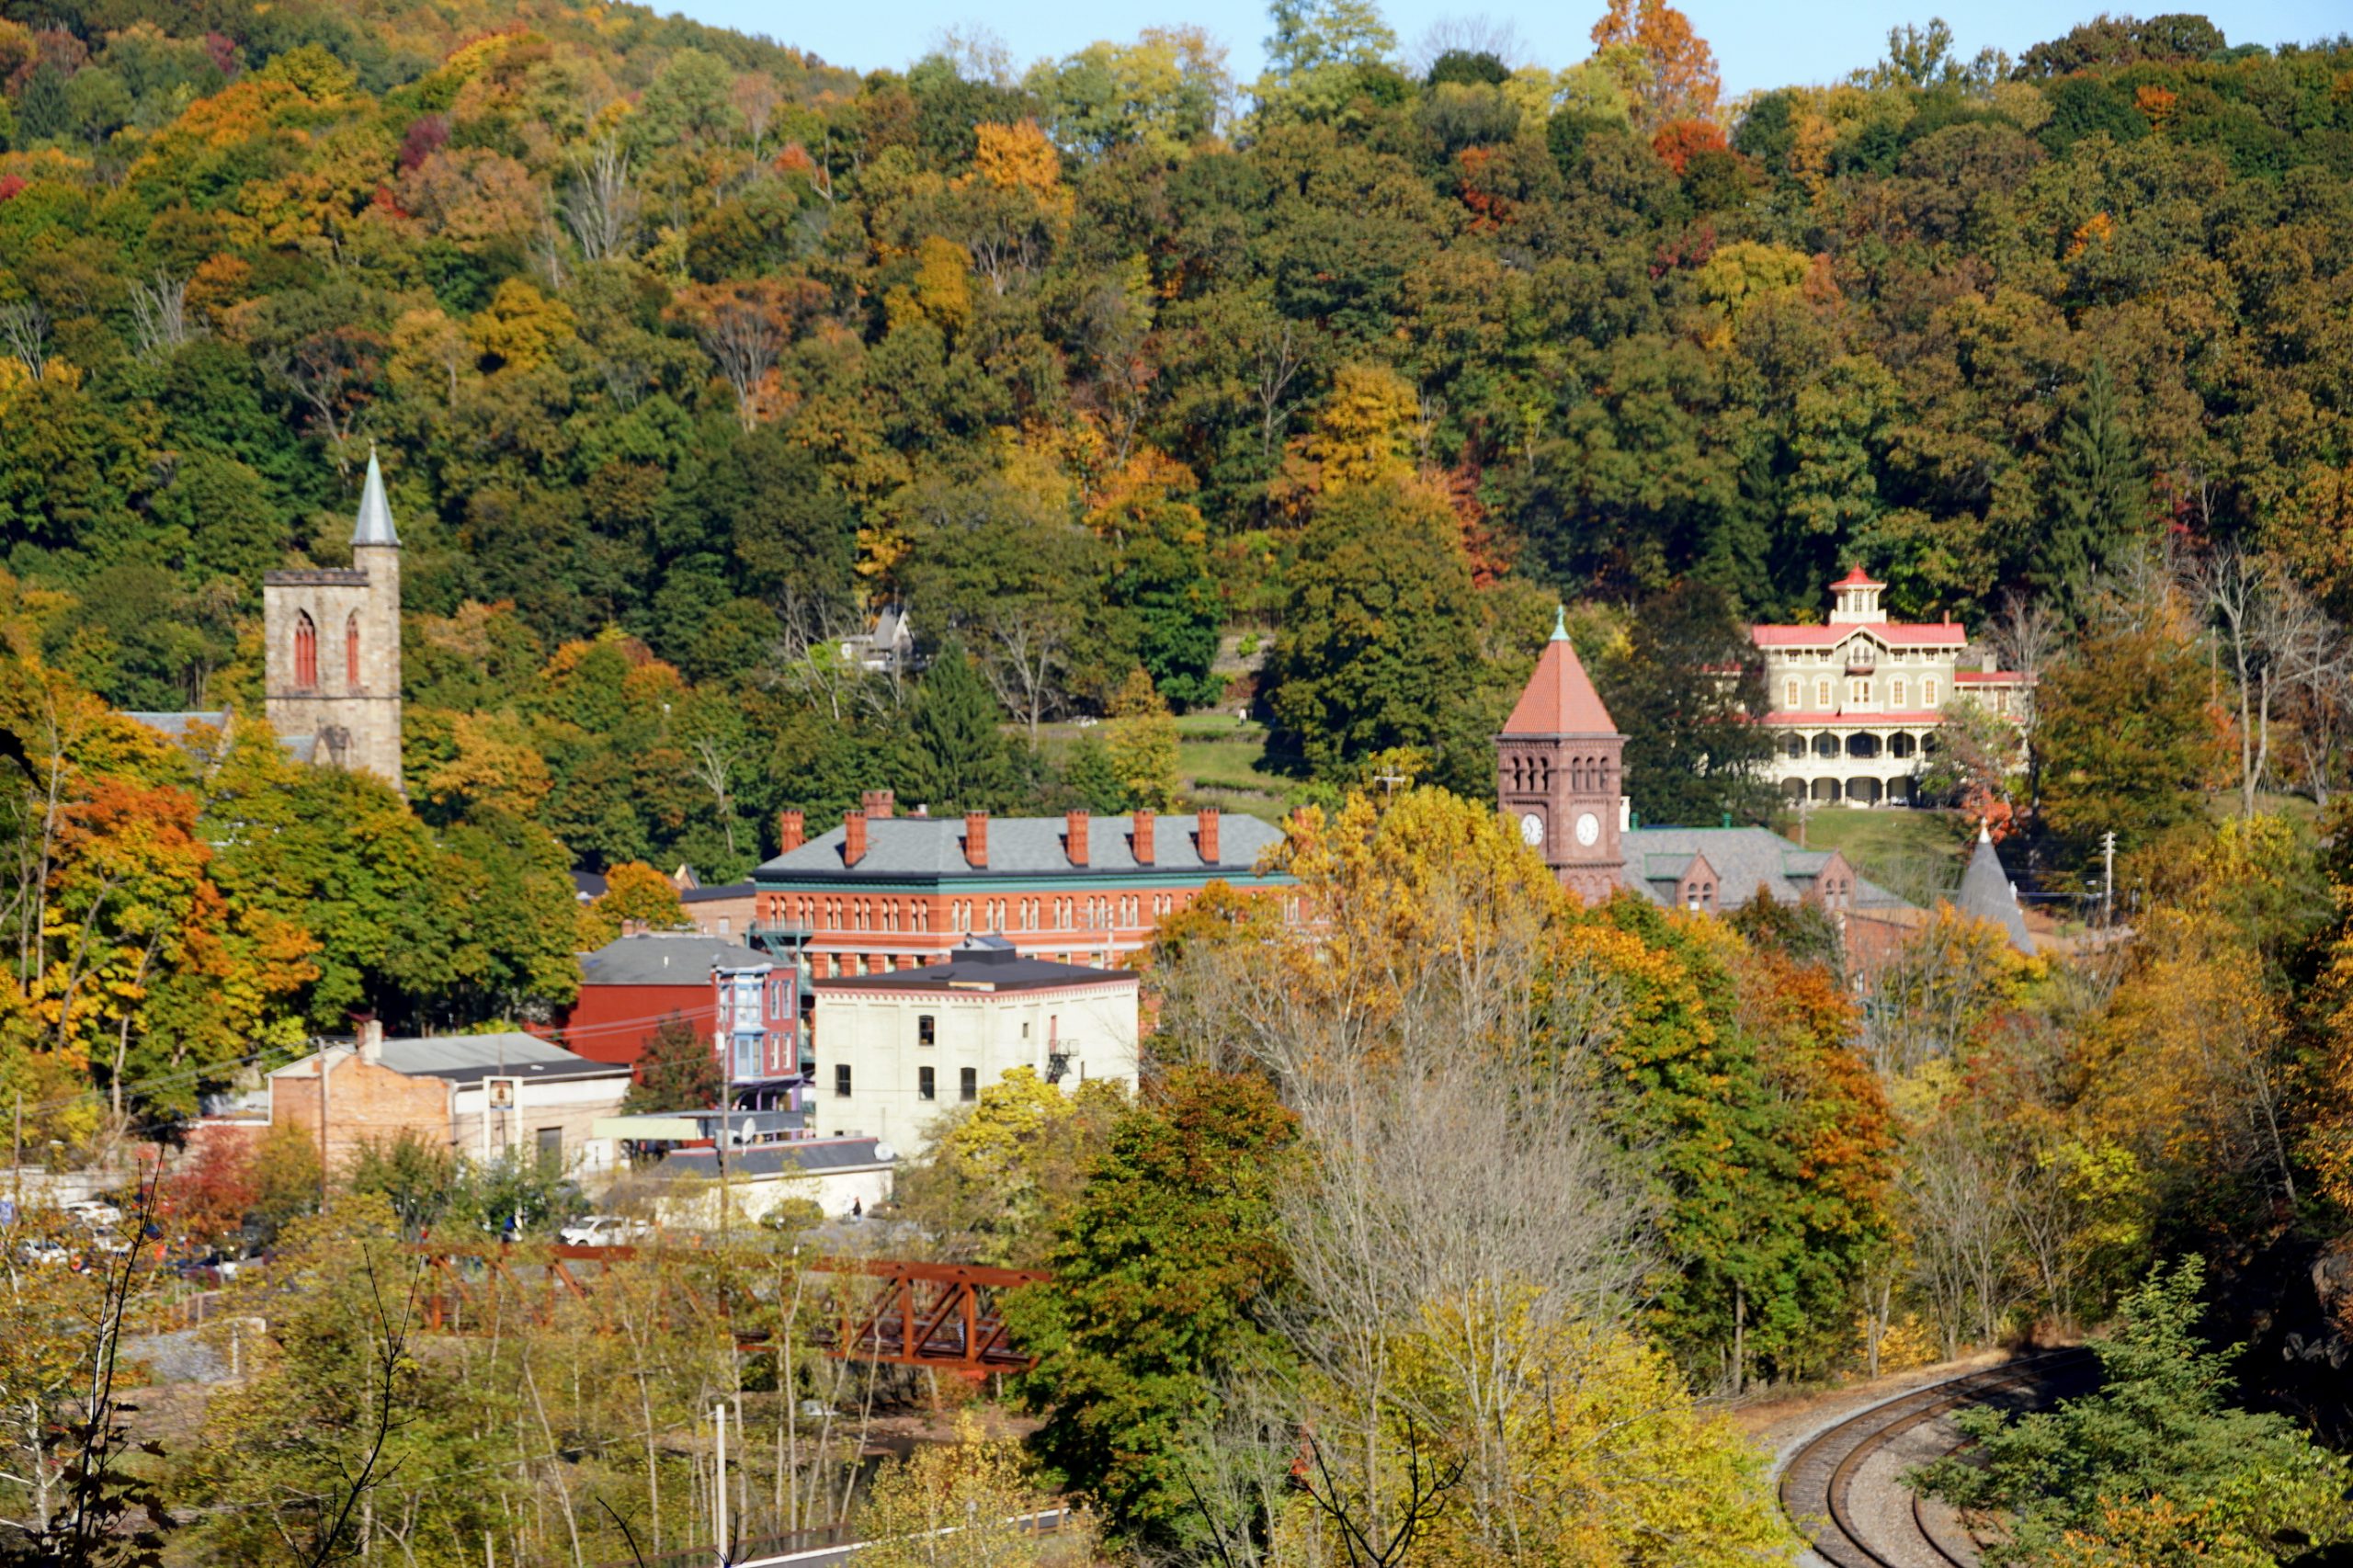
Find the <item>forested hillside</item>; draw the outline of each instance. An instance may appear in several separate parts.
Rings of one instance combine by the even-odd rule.
[[[338,559],[368,449],[382,452],[407,551],[411,794],[440,824],[494,806],[537,819],[585,864],[642,856],[740,872],[781,804],[834,813],[867,784],[927,782],[904,697],[841,669],[825,639],[903,601],[927,645],[961,641],[1013,721],[1101,710],[1139,667],[1176,709],[1222,698],[1220,630],[1256,630],[1276,764],[1343,782],[1378,750],[1420,747],[1444,780],[1477,794],[1493,723],[1559,597],[1635,604],[1675,585],[1716,585],[1739,614],[1815,615],[1824,577],[1858,560],[1889,579],[1897,612],[1982,618],[2008,586],[2071,606],[2115,545],[2168,528],[2276,550],[2345,608],[2353,50],[2236,47],[2199,18],[2088,25],[2011,62],[1949,58],[1942,28],[1907,29],[1856,80],[1720,103],[1706,47],[1661,6],[1603,18],[1593,60],[1538,66],[1455,49],[1413,74],[1371,12],[1279,6],[1269,78],[1239,95],[1212,40],[1176,29],[1015,72],[971,50],[865,76],[631,6],[13,0],[0,10],[0,515],[10,595],[53,666],[118,706],[257,705],[257,576],[267,567]],[[1063,770],[1011,748],[963,803],[1123,802],[1132,792],[1091,748]]]

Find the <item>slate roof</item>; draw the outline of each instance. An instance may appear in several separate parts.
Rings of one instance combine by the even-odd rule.
[[[579,955],[583,984],[646,985],[708,985],[714,967],[746,968],[772,965],[772,960],[740,942],[694,932],[657,932],[620,937],[594,951]]]
[[[1505,735],[1616,735],[1617,728],[1577,656],[1566,631],[1563,612],[1539,658],[1535,670],[1503,728]]]
[[[384,1040],[382,1043],[382,1065],[404,1075],[472,1084],[491,1076],[556,1079],[631,1075],[629,1065],[593,1062],[525,1032],[506,1031],[487,1034]],[[314,1072],[315,1052],[272,1073],[271,1076]],[[337,1045],[327,1048],[337,1062],[355,1053],[352,1046]]]
[[[1802,848],[1791,841],[1761,827],[1692,828],[1666,826],[1629,829],[1620,835],[1626,859],[1621,881],[1658,903],[1672,904],[1677,884],[1696,856],[1702,856],[1717,875],[1718,906],[1728,911],[1748,903],[1761,884],[1777,903],[1800,903],[1834,853]],[[1858,908],[1904,908],[1906,901],[1857,875],[1850,904]]]
[[[2003,929],[2015,951],[2030,956],[2036,951],[2033,939],[2026,926],[2013,885],[1986,831],[1982,825],[1979,838],[1962,879],[1954,906],[1960,913],[1992,924]]]
[[[896,1152],[871,1136],[848,1138],[796,1140],[733,1149],[728,1152],[727,1171],[732,1176],[822,1175],[830,1172],[869,1168],[896,1164]],[[636,1176],[659,1181],[716,1178],[718,1168],[716,1151],[701,1149],[675,1150],[657,1164],[638,1170]]]
[[[183,745],[189,744],[193,726],[203,726],[215,731],[226,731],[229,726],[233,711],[225,708],[218,710],[162,711],[143,710],[122,710],[121,715],[159,733],[167,739]]]
[[[962,818],[898,816],[868,820],[868,851],[854,869],[842,865],[843,828],[838,826],[756,868],[754,881],[961,879],[979,877],[1093,876],[1211,872],[1231,877],[1250,876],[1261,853],[1282,840],[1279,830],[1255,818],[1224,812],[1221,816],[1219,861],[1203,862],[1195,840],[1197,819],[1190,815],[1159,815],[1154,821],[1153,866],[1140,868],[1131,852],[1132,817],[1094,817],[1089,827],[1090,863],[1083,868],[1069,863],[1063,817],[990,817],[987,826],[988,866],[975,869],[966,861]]]
[[[371,445],[363,490],[351,542],[356,546],[381,545],[400,548],[375,450]]]
[[[754,896],[756,885],[748,880],[717,886],[698,886],[681,891],[680,898],[683,904],[745,899]]]
[[[819,994],[844,992],[938,991],[944,988],[986,992],[1013,992],[1135,980],[1133,972],[1024,957],[1009,948],[959,948],[948,960],[883,974],[817,980],[814,983]]]

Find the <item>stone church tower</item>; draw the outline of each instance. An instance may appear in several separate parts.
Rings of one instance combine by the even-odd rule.
[[[1624,741],[1579,662],[1566,632],[1563,611],[1533,674],[1496,741],[1499,812],[1543,858],[1562,884],[1589,904],[1606,900],[1622,884],[1624,863],[1620,822]]]
[[[371,450],[352,540],[351,568],[267,572],[264,579],[267,716],[283,743],[297,756],[319,764],[372,772],[398,790],[402,788],[400,546],[375,454]]]

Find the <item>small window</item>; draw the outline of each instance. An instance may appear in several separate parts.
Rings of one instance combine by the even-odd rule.
[[[834,1093],[836,1097],[849,1097],[852,1093],[852,1069],[848,1063],[837,1063],[834,1071]]]
[[[1020,1029],[1020,1038],[1026,1041],[1031,1038],[1031,1023],[1026,1020],[1021,1023]]]
[[[1817,681],[1816,707],[1826,710],[1832,705],[1832,682],[1825,676]]]
[[[960,1099],[964,1102],[974,1102],[977,1097],[977,1069],[971,1067],[965,1067],[960,1070]]]
[[[1904,679],[1898,678],[1892,681],[1890,700],[1893,707],[1902,710],[1907,696],[1907,684]]]
[[[917,1091],[919,1099],[928,1102],[936,1099],[936,1072],[932,1066],[926,1065],[919,1068]]]
[[[1798,679],[1793,677],[1785,681],[1785,696],[1784,708],[1790,710],[1798,710],[1802,703],[1802,682]]]
[[[933,1015],[921,1015],[918,1018],[918,1045],[924,1047],[931,1047],[936,1045],[936,1020]]]
[[[1923,706],[1933,710],[1938,705],[1938,683],[1934,677],[1927,677],[1923,680]]]
[[[561,1163],[563,1151],[563,1128],[557,1126],[536,1129],[536,1137],[538,1154],[541,1160]]]

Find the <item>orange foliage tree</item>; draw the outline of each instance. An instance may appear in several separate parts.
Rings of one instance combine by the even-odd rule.
[[[1597,56],[1630,95],[1639,127],[1648,131],[1677,119],[1712,119],[1719,106],[1721,81],[1711,47],[1695,33],[1686,14],[1661,0],[1612,0],[1608,10],[1590,33]]]

